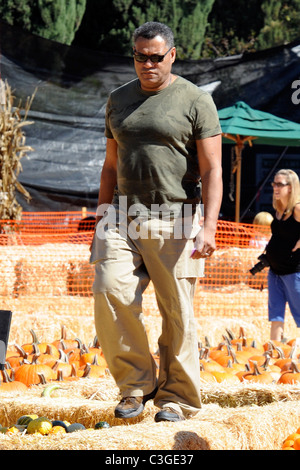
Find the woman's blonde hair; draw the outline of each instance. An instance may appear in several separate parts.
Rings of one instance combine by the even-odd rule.
[[[293,170],[287,169],[281,169],[275,174],[275,178],[277,175],[281,175],[286,178],[286,182],[289,184],[291,189],[289,198],[288,203],[286,208],[283,208],[281,202],[275,199],[273,194],[273,208],[276,210],[281,210],[285,209],[287,213],[292,211],[296,204],[300,202],[300,187],[299,178],[297,174]]]

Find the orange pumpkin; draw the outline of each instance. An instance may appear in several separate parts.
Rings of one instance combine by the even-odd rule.
[[[286,447],[293,447],[294,443],[294,440],[290,439],[286,440],[285,440],[282,446],[282,450],[283,449]]]
[[[292,361],[294,360],[296,351],[296,347],[294,346],[292,346],[290,353],[287,357],[286,357],[282,351],[281,349],[280,352],[280,357],[273,363],[282,369],[284,366],[286,371],[287,369],[287,365],[290,369]]]
[[[57,349],[61,349],[65,350],[69,349],[80,348],[82,344],[80,339],[78,338],[72,339],[68,339],[67,336],[67,331],[65,325],[61,325],[61,338],[52,342],[52,343]]]
[[[5,381],[5,376],[6,376],[13,379],[14,377],[14,369],[11,368],[11,367],[7,367],[3,370],[0,370],[0,383],[2,379],[2,381]]]
[[[240,381],[236,375],[231,373],[227,373],[226,371],[221,372],[217,371],[213,371],[211,372],[217,382],[220,383],[225,382],[230,384],[239,383]]]
[[[23,364],[24,358],[20,356],[12,356],[8,358],[7,357],[6,361],[9,365],[11,368],[15,369],[17,368]]]
[[[2,373],[3,381],[0,386],[0,393],[5,392],[12,392],[27,391],[27,386],[22,382],[10,379],[8,375],[5,370]]]
[[[259,343],[255,338],[250,337],[246,335],[243,327],[240,327],[239,335],[238,338],[235,338],[232,332],[228,329],[226,329],[230,339],[231,345],[237,345],[235,346],[241,345],[245,350],[248,348],[252,348],[256,350],[256,352],[261,351],[259,352],[263,352],[264,350],[263,344]]]
[[[219,357],[227,354],[228,349],[228,345],[224,342],[220,343],[219,344],[217,347],[213,347],[209,349],[209,358],[213,360],[215,360]]]
[[[202,370],[202,366],[205,371],[209,372],[212,370],[216,370],[223,371],[223,367],[217,362],[209,357],[209,349],[207,346],[206,348],[202,348],[199,352],[199,356],[200,370]]]
[[[82,376],[83,378],[87,377],[94,378],[104,377],[106,373],[106,368],[102,366],[97,364],[97,360],[95,360],[93,364],[86,364],[82,369],[83,371]]]
[[[294,361],[292,361],[291,368],[292,369],[284,372],[283,372],[278,381],[279,384],[295,384],[300,383],[300,371],[297,365]]]
[[[277,350],[278,352],[278,347],[282,351],[285,357],[288,357],[289,353],[290,354],[292,347],[292,346],[288,344],[281,341],[271,340],[273,341],[269,341],[266,343],[264,343],[264,347],[266,351],[269,350],[273,350],[273,351]]]
[[[16,350],[14,354],[11,352],[9,356],[6,357],[6,362],[13,368],[19,367],[27,357],[28,355],[24,350],[22,347],[17,344],[15,344],[15,348]]]
[[[230,362],[230,361],[236,363],[240,364],[244,364],[246,363],[248,358],[248,354],[242,350],[238,350],[234,351],[233,350],[231,346],[227,346],[227,354],[226,354],[221,355],[215,359],[216,361],[224,367],[227,367]]]
[[[202,364],[200,364],[200,378],[201,382],[208,383],[215,383],[216,381],[216,380],[211,372],[205,370]]]
[[[17,369],[15,373],[15,380],[22,382],[29,387],[29,386],[40,383],[40,378],[39,374],[43,374],[47,382],[56,379],[56,373],[52,369],[52,368],[45,364],[41,364],[35,363],[23,364]]]
[[[78,368],[80,365],[80,360],[81,356],[85,351],[81,348],[83,347],[77,347],[79,348],[74,348],[64,349],[64,353],[67,355],[68,361],[68,362],[72,364],[73,362]]]
[[[80,356],[79,363],[80,366],[84,366],[89,363],[91,363],[90,364],[94,362],[95,358],[97,358],[98,364],[105,368],[107,367],[107,363],[101,351],[95,352],[95,350],[91,351],[92,350],[86,350],[86,352],[82,352]]]
[[[253,368],[253,364],[255,363],[260,367],[265,365],[267,360],[269,365],[275,364],[273,363],[276,361],[267,354],[263,355],[258,355],[250,356],[248,361],[249,361],[250,368]]]
[[[245,371],[245,364],[243,364],[233,361],[229,361],[227,365],[227,367],[224,367],[224,371],[228,373],[237,374],[238,372]]]
[[[46,354],[51,354],[56,357],[58,358],[59,357],[59,353],[57,348],[51,343],[47,342],[40,342],[35,332],[31,328],[30,332],[32,336],[33,340],[32,342],[32,346],[34,345],[38,346],[38,353],[41,354],[48,353]],[[35,349],[34,351],[31,352],[37,353]]]
[[[268,372],[262,371],[260,371],[256,362],[253,362],[254,370],[247,373],[243,375],[242,380],[245,381],[249,381],[253,382],[266,384],[270,384],[274,382],[273,376]]]
[[[56,373],[57,379],[58,377],[58,372],[61,371],[63,375],[63,377],[68,377],[72,375],[72,373],[73,369],[72,364],[68,363],[69,362],[56,361],[52,369]]]
[[[292,448],[293,446],[294,450],[300,450],[300,437],[296,438],[298,439],[295,439]]]
[[[83,371],[77,371],[75,364],[71,364],[72,370],[70,375],[66,376],[64,375],[65,371],[61,369],[58,369],[57,372],[57,381],[62,382],[60,381],[64,381],[68,382],[71,381],[75,381],[79,379],[83,375]]]
[[[267,355],[266,358],[265,363],[260,366],[259,369],[261,371],[265,372],[269,372],[272,376],[274,381],[277,382],[281,374],[281,369],[277,366],[274,364],[270,364],[271,360],[270,356]]]
[[[67,432],[65,428],[62,426],[56,425],[58,426],[53,426],[49,432],[50,436],[51,434],[55,434],[66,433]]]

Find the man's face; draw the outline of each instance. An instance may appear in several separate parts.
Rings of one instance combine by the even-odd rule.
[[[171,76],[171,69],[176,57],[176,50],[173,46],[161,62],[152,62],[150,58],[145,62],[138,62],[136,59],[134,60],[136,72],[141,84],[142,89],[146,91],[157,91],[164,88],[169,85]],[[148,56],[153,55],[164,55],[169,49],[164,39],[160,36],[157,36],[152,39],[147,39],[140,37],[135,41],[135,53],[143,54]]]

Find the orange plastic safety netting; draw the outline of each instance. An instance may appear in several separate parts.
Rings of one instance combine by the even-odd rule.
[[[63,297],[71,301],[75,298],[92,298],[92,285],[94,274],[94,266],[89,264],[89,248],[92,238],[95,213],[85,211],[79,212],[63,212],[59,213],[45,212],[23,213],[22,220],[17,222],[0,221],[1,232],[0,237],[0,299],[24,299],[28,297],[40,298],[45,302],[52,298],[54,303]],[[244,312],[256,305],[262,305],[266,311],[267,268],[253,277],[248,270],[255,264],[270,236],[270,227],[241,224],[219,220],[217,232],[217,249],[211,258],[206,261],[205,277],[198,280],[195,301],[195,313],[205,310],[206,314],[215,314],[216,310],[234,315]],[[154,308],[155,299],[154,291],[149,287],[145,297],[145,309]]]

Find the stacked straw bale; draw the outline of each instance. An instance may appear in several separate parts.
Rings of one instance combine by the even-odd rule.
[[[10,336],[10,344],[16,343],[21,344],[28,342],[30,335],[29,330],[33,327],[41,341],[48,341],[59,338],[62,323],[66,326],[71,335],[78,337],[87,344],[95,337],[94,314],[94,306],[93,297],[75,296],[23,296],[12,299],[4,296],[0,297],[2,308],[13,311]],[[238,302],[243,292],[234,294],[236,305],[229,306],[232,299],[232,294],[218,294],[214,292],[199,292],[194,300],[197,304],[195,309],[198,340],[204,342],[207,336],[211,345],[215,345],[222,341],[224,332],[229,327],[235,335],[239,334],[240,327],[244,328],[248,335],[261,342],[268,340],[270,333],[270,325],[268,321],[267,306],[267,293],[259,292],[259,300],[250,307],[239,307]],[[144,312],[144,323],[148,336],[150,351],[155,352],[158,346],[158,340],[161,330],[161,319],[151,284],[145,293]],[[287,307],[285,325],[285,335],[289,340],[299,336],[299,332],[288,308]]]
[[[211,396],[211,402],[202,404],[202,410],[191,419],[176,423],[154,423],[154,416],[157,410],[152,401],[148,402],[142,415],[128,420],[114,418],[114,408],[118,401],[117,391],[109,376],[105,385],[103,381],[90,380],[88,385],[82,385],[83,379],[77,385],[65,384],[49,399],[40,396],[42,386],[36,386],[29,392],[11,396],[7,394],[2,396],[0,406],[0,423],[5,426],[12,423],[21,415],[33,413],[55,419],[83,423],[88,430],[58,436],[12,435],[0,435],[0,449],[32,450],[153,450],[279,450],[285,437],[299,427],[300,415],[299,387],[293,386],[286,388],[275,386],[260,387],[256,384],[236,386],[232,389],[220,384],[214,391],[203,388],[202,393],[203,397]],[[99,421],[108,421],[112,428],[95,431],[90,429]],[[227,398],[231,394],[240,396],[234,406],[231,398],[226,400],[220,394],[225,393],[227,388]],[[252,395],[260,398],[255,403],[248,399]],[[219,391],[220,402],[216,400]],[[106,388],[101,395],[102,387]]]
[[[0,259],[7,260],[3,265],[1,276],[3,280],[0,295],[9,295],[15,293],[19,295],[29,295],[35,293],[54,295],[79,295],[88,296],[92,294],[91,289],[94,276],[94,266],[89,265],[89,245],[82,243],[46,243],[38,245],[22,245],[22,238],[15,236],[15,242],[11,238],[9,245],[0,246]],[[205,276],[199,280],[199,287],[206,289],[215,289],[222,294],[227,288],[231,290],[245,288],[251,292],[248,286],[261,290],[267,287],[266,280],[267,270],[253,277],[249,274],[249,270],[256,262],[261,250],[241,248],[228,248],[224,250],[217,250],[211,258],[206,261]],[[9,288],[14,281],[14,289]],[[252,295],[256,295],[255,289]]]
[[[91,295],[91,286],[93,279],[93,267],[88,264],[89,254],[89,250],[87,244],[79,244],[59,243],[55,244],[47,243],[42,245],[32,246],[28,245],[0,246],[0,260],[5,261],[2,265],[0,295],[9,295],[13,297],[28,295],[45,295],[56,296],[72,294],[76,294]]]

